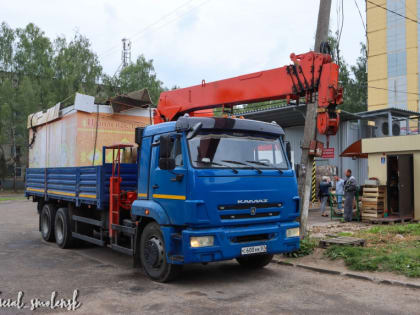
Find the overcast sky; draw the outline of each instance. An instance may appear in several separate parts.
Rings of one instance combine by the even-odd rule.
[[[50,39],[62,34],[70,39],[76,31],[88,37],[106,73],[114,74],[121,62],[121,39],[126,36],[132,40],[132,61],[141,53],[148,59],[153,59],[158,78],[168,87],[175,85],[183,87],[198,84],[204,79],[208,82],[229,77],[282,66],[290,63],[290,52],[303,53],[313,49],[319,0],[74,0],[70,1],[48,0],[15,0],[2,2],[0,6],[1,19],[12,27],[23,27],[31,21],[41,28]],[[360,42],[365,41],[364,30],[354,0],[344,0],[344,25],[340,44],[344,58],[349,63],[353,65],[360,53]],[[337,28],[337,4],[341,0],[332,0],[330,27],[334,32]],[[365,0],[356,0],[362,12],[363,19],[365,19]]]

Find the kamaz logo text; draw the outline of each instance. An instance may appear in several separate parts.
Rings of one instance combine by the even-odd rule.
[[[237,200],[237,203],[240,204],[252,204],[263,203],[267,203],[268,201],[268,199],[258,199],[256,200]]]

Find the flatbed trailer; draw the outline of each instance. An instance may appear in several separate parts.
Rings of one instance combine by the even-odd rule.
[[[25,197],[32,197],[33,201],[38,203],[39,223],[39,229],[44,239],[51,242],[56,238],[54,234],[56,213],[61,207],[70,224],[71,232],[67,235],[68,241],[58,245],[64,248],[73,247],[76,239],[86,241],[101,246],[108,245],[107,239],[104,237],[109,228],[109,220],[108,216],[110,205],[110,180],[112,176],[112,170],[115,164],[106,162],[104,157],[102,165],[94,166],[38,168],[28,168],[26,172]],[[138,168],[137,163],[119,163],[118,167],[121,180],[120,187],[122,191],[136,191],[138,183]],[[134,249],[120,246],[116,243],[109,245],[115,249],[132,256]],[[112,147],[104,147],[102,156],[106,157],[106,149],[116,150]],[[64,237],[65,226],[61,226],[61,237]],[[48,210],[43,213],[44,205]],[[127,230],[133,227],[126,227]]]

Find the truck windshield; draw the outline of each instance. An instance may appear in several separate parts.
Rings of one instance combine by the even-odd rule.
[[[206,133],[202,132],[188,141],[192,164],[197,168],[233,168],[270,169],[287,169],[288,165],[279,138],[262,135],[251,135],[246,133],[232,132],[225,132],[221,133],[211,132]]]

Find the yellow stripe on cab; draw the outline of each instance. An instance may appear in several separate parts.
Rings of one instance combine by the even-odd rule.
[[[164,199],[182,200],[186,200],[186,196],[180,195],[175,195],[159,194],[153,194],[153,198]]]

